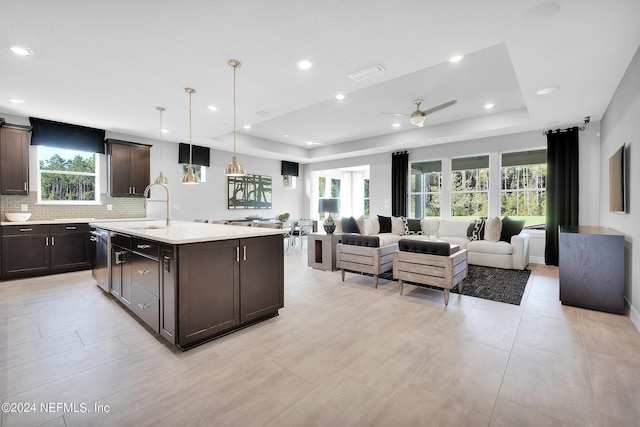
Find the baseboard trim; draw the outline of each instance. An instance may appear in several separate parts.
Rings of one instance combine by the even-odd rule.
[[[635,307],[631,304],[627,298],[625,296],[625,303],[627,310],[625,311],[627,311],[632,322],[638,331],[640,332],[640,312],[637,311]]]
[[[535,264],[545,264],[545,260],[544,257],[534,257],[530,256],[529,258],[529,262]]]

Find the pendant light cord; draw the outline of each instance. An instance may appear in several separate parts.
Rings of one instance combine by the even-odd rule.
[[[233,65],[234,71],[234,79],[233,90],[234,98],[233,96],[234,110],[234,132],[233,136],[234,142],[233,155],[235,159],[236,155],[236,127],[237,129],[236,122],[236,75],[237,65]]]
[[[189,130],[190,152],[190,156],[189,161],[190,159],[189,167],[192,168],[192,96],[193,90],[189,90]]]
[[[160,113],[160,152],[161,150],[160,157],[160,170],[162,173],[163,169],[163,136],[162,138],[163,130],[163,114],[164,108],[162,107],[158,107],[158,109]]]

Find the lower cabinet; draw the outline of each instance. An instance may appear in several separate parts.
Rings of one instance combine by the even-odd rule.
[[[2,279],[11,279],[86,269],[91,267],[89,248],[89,224],[58,224],[54,225],[40,224],[33,225],[11,225],[2,227]]]
[[[111,275],[112,279],[112,294],[155,331],[173,344],[184,350],[216,337],[278,314],[278,310],[283,307],[284,282],[283,249],[282,235],[266,236],[177,245],[163,244],[113,233],[111,237],[112,253]]]

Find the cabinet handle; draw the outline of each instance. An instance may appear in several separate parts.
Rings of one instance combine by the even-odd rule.
[[[136,190],[135,192],[135,187],[132,187],[132,194],[135,194]]]
[[[144,303],[146,304],[143,304],[139,303],[138,306],[139,308],[144,309],[151,307],[149,306],[151,305]]]
[[[165,256],[167,255],[163,256],[164,271],[168,273],[170,273],[170,264],[171,266],[170,259],[171,259],[170,256]]]
[[[45,246],[49,246],[49,237],[46,237]]]
[[[27,191],[27,182],[24,182],[24,191]]]
[[[51,245],[54,246],[55,244],[55,237],[52,236],[51,239]]]
[[[66,226],[65,229],[68,230],[75,230],[78,228],[75,226]]]
[[[28,232],[34,230],[31,228],[22,228],[21,227],[20,232]]]
[[[147,244],[143,244],[141,245],[137,245],[137,248],[140,249],[146,249],[151,248],[151,245]]]
[[[239,260],[239,247],[236,247],[236,262],[239,262],[240,258]]]
[[[247,259],[247,247],[245,246],[243,246],[243,260],[246,261]]]
[[[149,274],[151,272],[148,270],[137,270],[138,274],[143,275]]]
[[[117,251],[114,253],[115,257],[115,264],[122,264],[123,262],[121,258],[122,253],[121,251]]]
[[[95,242],[97,242],[99,239],[96,237],[92,237],[94,236],[90,237],[90,241]]]

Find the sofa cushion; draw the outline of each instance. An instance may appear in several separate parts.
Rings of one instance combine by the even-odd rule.
[[[460,249],[466,249],[469,242],[468,238],[467,237],[447,236],[440,236],[439,240],[447,242],[451,244],[458,245]]]
[[[485,220],[485,226],[484,239],[492,242],[496,242],[500,240],[502,225],[501,221],[499,217],[495,217]]]
[[[421,226],[419,219],[413,219],[401,217],[404,223],[404,235],[421,235],[423,234]]]
[[[470,221],[462,221],[444,220],[440,220],[439,233],[440,236],[463,237],[466,239],[467,231]]]
[[[482,253],[498,255],[511,255],[513,251],[513,247],[508,243],[500,241],[496,242],[489,241],[485,240],[479,240],[477,241],[472,241],[467,244],[467,250],[470,252]]]
[[[378,236],[364,236],[353,234],[346,234],[341,236],[341,242],[342,244],[358,246],[373,247],[380,247],[380,240]]]
[[[387,246],[393,244],[397,244],[401,236],[389,233],[381,233],[376,236],[380,239],[380,246]]]
[[[429,231],[434,231],[438,232],[439,231],[440,221],[439,219],[424,219],[422,220],[421,221],[421,226],[423,234],[427,235]]]
[[[472,221],[467,230],[467,236],[471,241],[480,240],[484,240],[484,232],[485,222],[486,218],[480,218]]]
[[[393,216],[391,218],[391,233],[397,235],[404,235],[404,222],[401,217],[397,217]]]
[[[341,220],[342,226],[342,232],[345,233],[353,233],[360,234],[360,231],[356,222],[356,220],[352,217],[345,218],[344,216]]]
[[[376,233],[371,233],[371,228],[372,228],[370,220],[371,219],[365,218],[362,215],[355,220],[359,231],[359,234],[364,235],[371,235]]]
[[[500,240],[505,242],[510,243],[512,236],[519,234],[522,230],[525,224],[525,220],[515,220],[505,216],[502,220],[502,227],[501,231]]]
[[[399,249],[400,251],[420,253],[436,255],[447,256],[451,255],[449,243],[443,242],[435,242],[423,241],[412,239],[400,239],[398,243]]]
[[[379,233],[391,233],[392,228],[391,217],[387,217],[378,215],[378,219],[380,227]]]

